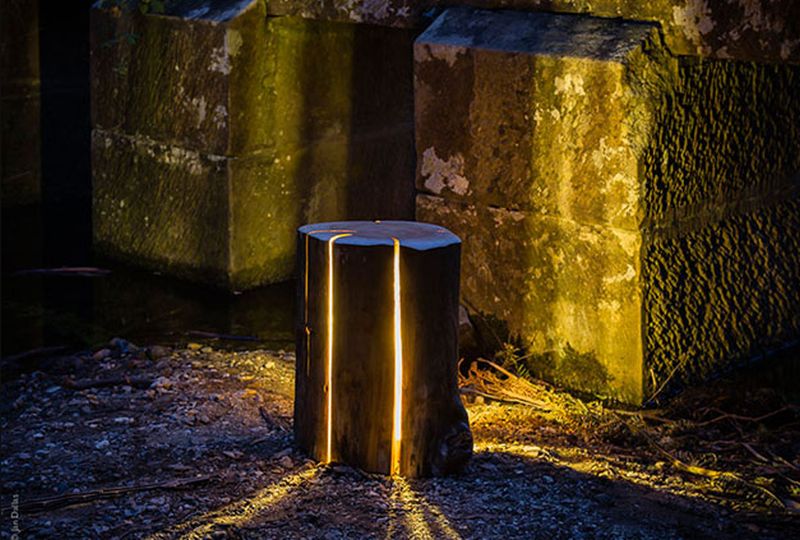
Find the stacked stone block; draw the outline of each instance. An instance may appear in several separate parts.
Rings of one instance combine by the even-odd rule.
[[[641,402],[663,385],[696,380],[800,335],[800,222],[798,218],[799,124],[798,71],[795,67],[673,57],[663,45],[657,28],[651,24],[573,15],[497,12],[457,8],[446,10],[415,43],[415,77],[417,144],[417,218],[447,226],[464,239],[463,295],[476,311],[507,324],[510,335],[523,341],[539,371],[573,388],[602,393],[628,402]]]
[[[117,5],[92,10],[92,94],[95,245],[103,252],[161,270],[238,290],[290,278],[293,273],[295,228],[303,223],[350,217],[369,218],[407,218],[413,214],[413,186],[406,179],[413,174],[413,136],[411,90],[411,34],[405,30],[380,31],[346,24],[318,23],[292,18],[267,18],[263,0],[230,1],[197,8],[193,2],[169,3],[167,14],[141,14]]]
[[[566,13],[590,14],[606,18],[619,18],[652,22],[661,26],[667,47],[675,54],[728,59],[799,63],[800,56],[800,4],[794,0],[658,0],[636,1],[609,0],[323,0],[271,0],[268,5],[270,14],[300,16],[317,19],[346,21],[404,27],[423,27],[443,8],[462,5],[491,9],[503,8],[524,11],[544,11]]]

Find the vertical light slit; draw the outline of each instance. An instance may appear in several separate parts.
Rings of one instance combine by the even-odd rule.
[[[326,381],[327,404],[326,409],[327,434],[326,443],[326,463],[332,462],[332,440],[333,412],[332,408],[333,402],[333,370],[334,318],[334,262],[333,258],[334,252],[334,244],[337,239],[349,236],[351,234],[339,234],[331,237],[328,242],[328,317],[327,340],[327,358]]]
[[[394,309],[394,385],[393,422],[391,456],[391,475],[400,475],[400,454],[402,435],[402,392],[403,370],[402,342],[401,307],[400,243],[397,238],[392,237],[394,247],[393,274]]]
[[[304,277],[304,328],[306,340],[306,377],[310,376],[311,338],[311,332],[309,326],[309,242],[311,232],[305,236]]]

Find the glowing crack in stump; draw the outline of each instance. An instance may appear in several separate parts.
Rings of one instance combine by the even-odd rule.
[[[392,221],[317,223],[298,228],[297,359],[295,405],[295,435],[297,446],[322,462],[343,462],[371,472],[413,477],[446,474],[460,470],[472,454],[472,440],[467,417],[459,396],[456,374],[460,255],[461,241],[444,227],[424,223]]]

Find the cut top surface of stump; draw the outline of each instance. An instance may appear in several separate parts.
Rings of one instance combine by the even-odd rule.
[[[444,227],[427,223],[403,221],[340,221],[305,225],[299,228],[299,232],[322,241],[327,241],[337,235],[336,245],[378,246],[382,245],[391,246],[396,238],[402,247],[421,251],[440,248],[462,242],[457,236]]]

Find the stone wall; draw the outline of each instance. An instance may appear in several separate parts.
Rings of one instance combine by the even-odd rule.
[[[693,382],[800,337],[800,256],[797,244],[800,171],[800,39],[798,4],[787,0],[657,0],[653,2],[558,0],[471,0],[459,3],[482,7],[513,7],[520,12],[449,6],[453,1],[361,0],[341,1],[188,0],[168,3],[166,14],[143,14],[116,6],[92,10],[94,238],[100,250],[157,269],[239,290],[292,276],[295,227],[302,223],[339,219],[412,218],[416,199],[416,218],[449,226],[464,239],[463,294],[469,308],[504,324],[531,352],[532,368],[564,385],[640,404],[664,385]]]
[[[656,28],[648,24],[583,16],[480,11],[455,7],[445,12],[417,41],[415,48],[417,151],[418,218],[449,226],[464,239],[463,295],[474,310],[504,322],[532,353],[536,370],[574,388],[603,393],[629,402],[641,402],[670,377],[673,384],[698,381],[730,364],[800,335],[800,256],[795,248],[800,150],[798,67],[673,57],[663,45]]]
[[[411,55],[412,32],[401,29],[379,29],[348,24],[307,21],[291,17],[267,18],[264,1],[223,2],[229,9],[197,11],[191,2],[175,3],[166,15],[146,14],[114,8],[93,10],[92,39],[94,214],[95,243],[103,252],[190,278],[211,282],[236,290],[290,278],[293,273],[295,228],[303,223],[344,218],[410,218],[413,214],[413,147]]]
[[[792,0],[509,0],[274,0],[269,3],[270,13],[277,15],[298,15],[309,18],[359,22],[392,26],[426,26],[441,9],[454,6],[467,5],[475,7],[590,14],[602,17],[657,22],[663,30],[666,43],[673,54],[732,59],[800,63],[800,4]]]
[[[2,143],[2,155],[0,159],[0,174],[2,178],[2,206],[37,203],[41,198],[41,141],[40,118],[41,110],[39,52],[39,5],[37,0],[7,0],[0,5],[0,116],[0,139]]]

